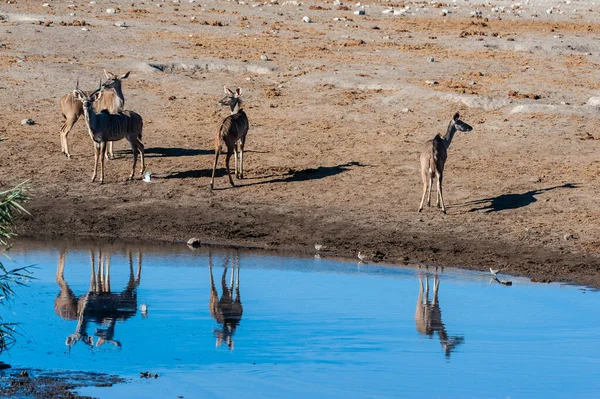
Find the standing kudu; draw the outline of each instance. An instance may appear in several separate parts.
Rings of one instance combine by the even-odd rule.
[[[211,191],[213,189],[215,172],[220,152],[224,142],[227,148],[226,163],[226,168],[231,186],[235,186],[230,173],[229,163],[232,153],[234,153],[235,159],[235,176],[239,179],[243,179],[243,155],[246,136],[249,128],[249,124],[248,119],[245,113],[241,108],[242,102],[241,97],[241,88],[237,88],[235,93],[226,87],[223,87],[226,95],[218,104],[224,106],[230,106],[231,111],[231,115],[225,118],[218,130],[215,139],[215,157],[210,186]],[[238,153],[239,155],[239,169],[238,166]]]
[[[454,116],[449,125],[446,132],[442,137],[439,133],[433,139],[426,142],[420,156],[421,170],[421,174],[423,182],[423,193],[421,202],[419,208],[419,212],[422,211],[426,195],[428,192],[428,206],[431,206],[431,194],[433,183],[433,179],[437,177],[437,208],[441,207],[442,211],[446,213],[443,197],[442,186],[444,168],[447,157],[447,152],[456,131],[471,131],[472,127],[459,119],[458,111]]]
[[[104,93],[101,100],[94,104],[94,108],[98,112],[105,110],[113,114],[123,111],[125,100],[121,86],[122,80],[129,77],[130,71],[120,76],[113,74],[105,69],[104,72],[108,80],[103,86],[106,89],[113,89],[113,91],[108,91]],[[83,108],[81,102],[75,100],[71,92],[60,99],[60,107],[62,115],[66,119],[60,130],[61,150],[68,158],[71,158],[68,148],[68,134],[83,112]],[[114,158],[112,144],[110,141],[108,152],[110,158]],[[92,92],[86,92],[87,96]]]
[[[131,173],[128,179],[133,179],[135,173],[135,169],[139,152],[141,156],[141,168],[140,173],[143,174],[145,168],[144,153],[144,146],[141,141],[143,125],[143,120],[140,115],[132,111],[124,111],[117,114],[111,114],[106,111],[96,113],[93,107],[93,103],[99,101],[103,94],[102,85],[89,96],[77,87],[73,92],[73,97],[82,103],[84,115],[89,134],[95,146],[95,157],[94,170],[91,182],[95,181],[97,174],[98,162],[100,162],[100,172],[101,170],[100,183],[102,184],[104,180],[104,160],[106,153],[106,143],[120,140],[124,138],[129,141],[133,154],[133,164]]]
[[[220,346],[225,341],[229,349],[233,351],[234,345],[233,336],[241,320],[243,312],[243,307],[241,302],[239,284],[240,267],[239,264],[239,255],[234,255],[233,265],[231,279],[229,287],[226,280],[228,267],[230,259],[228,254],[223,263],[224,270],[221,279],[222,294],[220,299],[213,279],[212,262],[212,255],[209,251],[209,269],[211,290],[210,293],[209,307],[210,313],[213,318],[221,327],[220,329],[215,329],[214,332],[217,339],[216,346]],[[233,296],[235,288],[235,297]]]

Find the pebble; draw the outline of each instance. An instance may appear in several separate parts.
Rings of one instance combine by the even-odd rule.
[[[303,22],[307,23],[311,23],[312,21],[312,19],[310,17],[306,16],[305,15],[302,19]]]
[[[84,28],[83,26],[82,31],[89,31],[89,28],[85,27]]]
[[[32,119],[27,118],[22,120],[21,121],[21,125],[34,125],[35,123],[36,122]]]

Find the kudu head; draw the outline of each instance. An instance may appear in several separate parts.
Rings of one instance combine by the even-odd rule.
[[[218,102],[218,105],[225,106],[229,106],[233,115],[241,108],[242,102],[240,97],[242,92],[241,88],[238,87],[235,92],[231,90],[224,86],[225,97]]]
[[[94,102],[98,101],[101,98],[103,86],[101,81],[98,89],[97,89],[88,96],[85,92],[80,89],[79,90],[78,81],[75,89],[73,92],[73,98],[76,100],[81,101],[84,109],[89,111],[92,107]]]
[[[130,71],[120,76],[114,74],[110,72],[105,69],[104,71],[105,75],[108,80],[102,85],[103,88],[108,89],[120,89],[122,80],[128,78],[130,74]]]
[[[473,128],[471,126],[459,119],[459,112],[456,112],[451,123],[453,124],[457,131],[461,131],[465,132],[472,131]]]

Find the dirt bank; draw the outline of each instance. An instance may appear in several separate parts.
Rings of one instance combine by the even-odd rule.
[[[599,112],[590,99],[599,94],[599,49],[593,35],[600,26],[598,13],[563,3],[563,13],[545,13],[551,2],[539,2],[514,10],[501,0],[486,8],[459,1],[456,6],[425,6],[417,2],[403,2],[410,12],[395,16],[382,11],[401,4],[374,3],[365,8],[367,15],[354,15],[359,8],[312,1],[262,4],[209,1],[201,3],[99,2],[71,8],[71,2],[52,2],[48,8],[23,2],[2,5],[0,27],[6,34],[1,50],[0,135],[8,140],[0,144],[0,181],[5,188],[31,178],[30,216],[19,221],[18,234],[35,236],[131,238],[185,240],[194,235],[204,241],[312,251],[315,243],[325,244],[328,252],[355,257],[359,250],[386,261],[439,263],[483,270],[492,267],[540,281],[570,281],[600,287],[600,206],[597,200]],[[144,141],[153,183],[126,180],[132,160],[124,142],[116,144],[118,158],[107,163],[105,185],[90,184],[93,163],[92,148],[82,120],[77,123],[68,138],[73,159],[62,157],[58,133],[62,123],[57,100],[73,88],[78,77],[83,89],[95,88],[104,68],[117,73],[133,72],[123,83],[127,106],[144,116]],[[225,85],[242,87],[251,126],[247,141],[246,178],[230,189],[221,164],[213,193],[208,188],[213,158],[213,136],[226,112],[216,106]],[[447,216],[432,208],[416,213],[421,193],[418,154],[424,141],[443,131],[456,110],[475,130],[456,135],[449,152],[444,182]],[[35,120],[33,127],[19,124],[24,117]],[[507,5],[503,13],[492,8]]]

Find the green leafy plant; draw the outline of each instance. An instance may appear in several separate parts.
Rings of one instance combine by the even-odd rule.
[[[27,200],[27,190],[26,181],[11,189],[0,192],[0,246],[3,253],[10,247],[9,240],[14,235],[12,222],[15,212],[24,213],[28,213],[21,204]],[[0,304],[14,295],[13,287],[27,285],[28,281],[32,278],[29,266],[17,268],[9,270],[0,261]],[[7,349],[15,342],[16,324],[12,323],[4,322],[0,315],[0,353]]]

